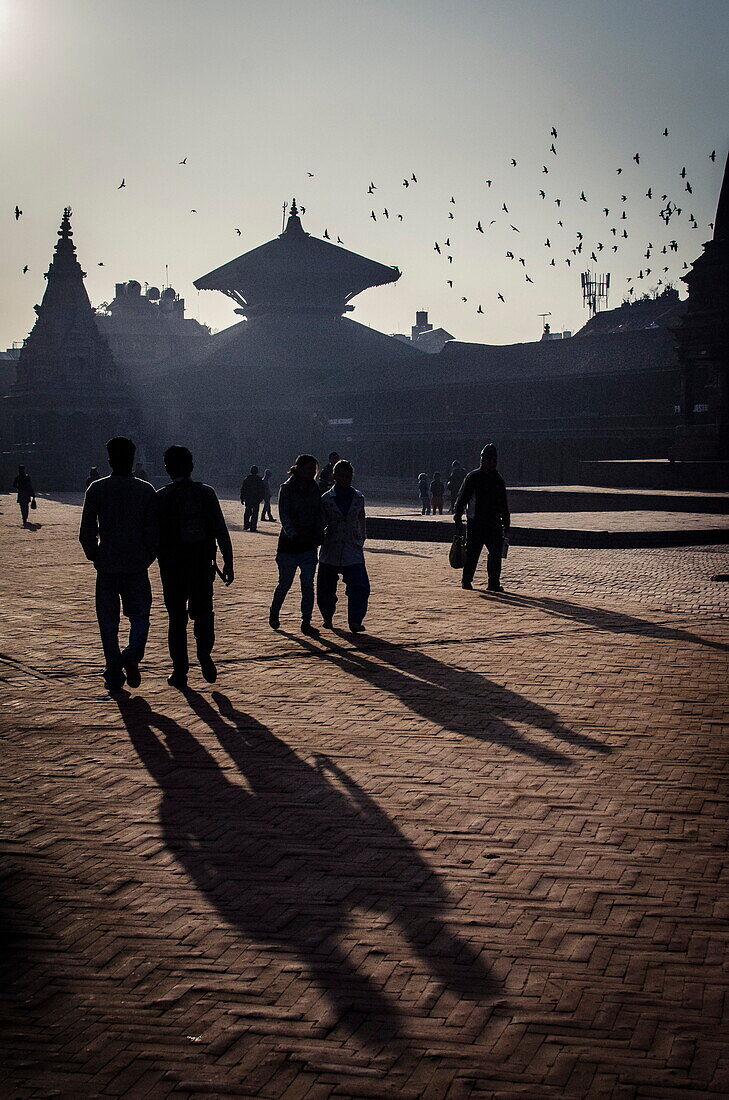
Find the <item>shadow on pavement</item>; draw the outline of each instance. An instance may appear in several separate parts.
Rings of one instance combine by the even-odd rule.
[[[340,941],[353,909],[386,914],[443,985],[477,1002],[500,992],[477,950],[450,929],[446,915],[451,902],[438,876],[372,798],[328,757],[320,754],[311,765],[251,716],[235,709],[228,696],[214,691],[215,707],[203,696],[189,689],[185,694],[194,713],[207,724],[246,782],[231,782],[212,755],[181,724],[153,710],[145,699],[124,694],[115,699],[134,747],[162,792],[160,815],[165,843],[184,867],[192,881],[231,926],[260,943],[298,955],[332,1005],[339,1023],[350,1033],[358,1030],[369,1044],[402,1033],[401,1016],[395,1004],[358,967]]]
[[[579,733],[565,726],[554,712],[472,671],[444,663],[418,650],[411,650],[370,634],[361,637],[358,649],[350,649],[324,638],[316,645],[297,635],[287,634],[290,639],[347,673],[399,698],[408,708],[431,722],[463,736],[501,745],[551,766],[573,766],[574,762],[565,752],[531,740],[514,727],[513,723],[527,724],[569,744],[605,755],[612,753],[610,747],[593,737]],[[376,648],[376,657],[366,654],[369,647]]]
[[[705,646],[722,651],[729,651],[729,645],[705,639],[688,631],[660,625],[623,613],[576,604],[569,601],[545,597],[533,597],[511,593],[506,596],[497,596],[490,592],[487,597],[505,599],[511,604],[533,607],[550,615],[569,619],[593,628],[619,634],[627,633],[667,641],[674,641]]]

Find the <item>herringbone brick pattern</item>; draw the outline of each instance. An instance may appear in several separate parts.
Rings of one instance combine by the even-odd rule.
[[[711,578],[729,573],[726,553],[710,549],[630,551],[512,550],[503,598],[461,591],[439,545],[374,543],[369,559],[374,591],[368,634],[355,644],[345,631],[301,636],[292,592],[279,635],[268,630],[265,614],[273,580],[274,527],[256,536],[234,530],[238,581],[217,593],[220,679],[212,689],[193,674],[187,697],[167,687],[163,613],[157,602],[142,687],[113,700],[103,690],[92,600],[93,576],[74,540],[79,508],[42,501],[36,531],[21,531],[15,506],[5,496],[0,520],[5,592],[1,625],[3,807],[2,884],[6,944],[2,1003],[3,1097],[254,1097],[721,1097],[729,1093],[726,1035],[726,723],[729,584]]]

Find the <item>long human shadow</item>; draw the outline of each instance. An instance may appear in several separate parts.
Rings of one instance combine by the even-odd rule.
[[[613,751],[600,740],[566,727],[554,712],[470,670],[446,664],[418,650],[411,650],[370,634],[363,636],[362,649],[349,649],[332,640],[321,640],[321,645],[316,645],[297,635],[289,634],[290,638],[309,651],[330,662],[341,670],[399,698],[408,708],[435,724],[463,736],[501,745],[548,765],[566,767],[574,766],[574,760],[562,750],[531,739],[515,728],[514,723],[526,724],[570,745],[605,755]],[[367,654],[370,649],[376,652],[376,661]]]
[[[729,644],[718,642],[714,642],[684,630],[662,626],[640,618],[608,609],[595,608],[549,597],[535,597],[518,594],[509,594],[507,598],[499,596],[495,598],[501,599],[508,599],[509,604],[533,607],[551,615],[584,624],[592,628],[618,634],[631,634],[666,641],[674,641],[704,646],[722,651],[729,651]],[[492,594],[487,598],[494,598]]]
[[[455,933],[446,920],[450,901],[441,880],[406,837],[357,783],[323,754],[309,764],[257,720],[235,708],[227,696],[214,692],[215,708],[204,696],[189,690],[185,694],[193,712],[204,721],[245,780],[245,786],[231,780],[201,743],[179,723],[153,710],[145,699],[122,694],[116,701],[134,747],[161,790],[160,817],[165,845],[173,851],[193,882],[230,926],[264,945],[271,945],[301,958],[337,1013],[337,1024],[371,1042],[400,1035],[403,1025],[396,1005],[355,964],[341,940],[353,909],[387,914],[443,985],[476,1002],[492,998],[500,989],[475,948]]]

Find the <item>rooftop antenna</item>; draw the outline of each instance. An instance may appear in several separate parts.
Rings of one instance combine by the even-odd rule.
[[[284,202],[282,208],[282,232],[286,231],[285,230],[285,224],[286,214],[288,206],[287,202]]]
[[[165,265],[165,287],[166,289],[169,285],[168,265],[166,263]]]
[[[583,306],[589,308],[590,316],[594,317],[602,308],[607,308],[608,302],[608,294],[610,286],[610,274],[592,276],[591,271],[581,273],[581,283],[583,294]]]
[[[545,326],[545,319],[550,316],[551,316],[551,312],[544,312],[537,315],[541,318],[542,322],[543,330]]]

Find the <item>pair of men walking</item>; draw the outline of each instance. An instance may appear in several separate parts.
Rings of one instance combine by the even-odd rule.
[[[206,682],[215,682],[218,673],[211,656],[214,642],[213,588],[216,548],[220,549],[223,559],[222,579],[227,586],[234,580],[232,546],[217,496],[211,487],[192,480],[193,458],[187,447],[173,446],[165,450],[164,461],[172,483],[155,492],[153,486],[132,473],[136,447],[130,439],[118,436],[106,443],[112,475],[93,482],[86,491],[79,535],[84,553],[96,568],[96,611],[106,664],[103,678],[110,691],[120,690],[125,682],[136,688],[141,682],[139,664],[143,658],[149,632],[152,593],[147,569],[158,557],[165,604],[169,618],[168,641],[173,667],[167,683],[180,689],[186,687],[189,664],[187,645],[187,619],[193,619],[198,659]],[[119,647],[120,608],[130,621],[129,640],[123,651]]]
[[[276,557],[280,580],[274,592],[269,615],[269,624],[274,630],[279,630],[281,608],[298,570],[300,574],[301,596],[301,631],[312,636],[318,633],[311,621],[314,605],[314,577],[317,570],[317,550],[318,546],[317,602],[325,627],[332,628],[337,601],[337,585],[341,574],[346,586],[349,628],[354,634],[363,631],[370,590],[363,549],[366,538],[365,502],[363,495],[352,487],[353,467],[347,460],[336,460],[331,469],[332,487],[322,494],[316,479],[318,463],[313,455],[303,454],[298,456],[279,492],[279,516],[282,527]]]

